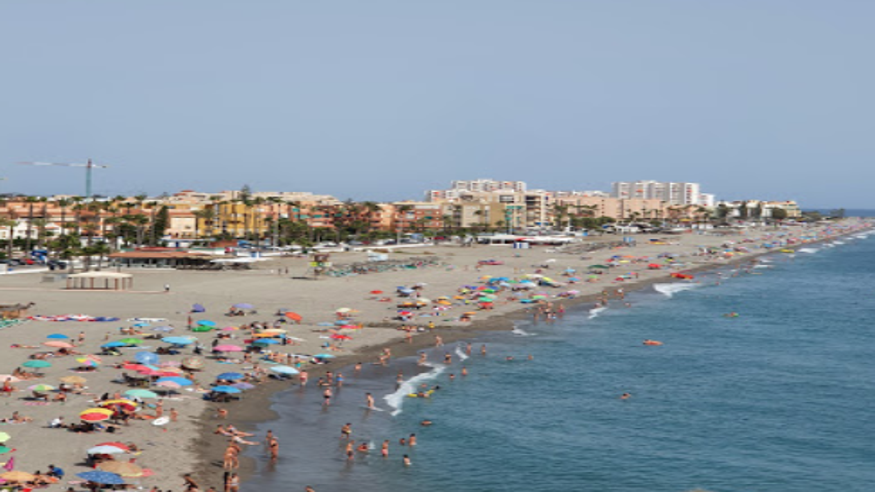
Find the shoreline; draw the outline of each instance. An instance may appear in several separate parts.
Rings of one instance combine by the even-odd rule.
[[[307,268],[306,259],[284,258],[268,262],[249,272],[133,271],[139,289],[122,296],[104,296],[104,292],[86,291],[70,296],[38,275],[0,276],[3,303],[37,304],[30,314],[52,316],[72,314],[107,317],[115,322],[88,321],[60,323],[38,318],[0,331],[0,347],[14,345],[0,363],[0,374],[8,373],[42,350],[48,334],[64,334],[73,340],[80,331],[87,339],[73,345],[84,354],[98,354],[100,344],[130,336],[121,331],[146,318],[151,324],[176,326],[174,335],[191,336],[206,346],[220,333],[232,336],[228,343],[243,345],[249,331],[191,332],[184,327],[203,317],[225,327],[276,319],[274,312],[293,310],[303,316],[303,323],[280,325],[298,339],[287,347],[276,345],[275,353],[315,354],[326,351],[336,312],[344,306],[357,310],[352,322],[366,327],[349,334],[355,339],[338,344],[337,358],[327,365],[307,365],[313,381],[325,372],[360,362],[373,363],[384,347],[391,347],[394,359],[414,355],[420,349],[434,347],[434,334],[440,334],[446,344],[475,340],[491,332],[512,330],[517,321],[531,319],[534,305],[518,302],[529,294],[510,296],[510,291],[500,291],[493,310],[479,311],[476,302],[453,301],[451,306],[422,309],[411,321],[396,321],[398,300],[394,294],[395,286],[423,283],[426,296],[455,295],[463,284],[482,285],[484,275],[518,278],[542,271],[562,282],[558,288],[542,287],[550,301],[560,302],[567,311],[591,308],[604,289],[613,294],[620,287],[627,293],[649,289],[652,285],[686,281],[669,277],[672,272],[696,273],[724,268],[737,268],[785,246],[768,249],[760,245],[799,241],[788,248],[797,249],[874,228],[871,222],[851,219],[838,225],[800,229],[757,230],[738,235],[692,234],[679,237],[641,236],[638,244],[580,252],[541,248],[522,251],[500,246],[436,247],[430,253],[444,258],[442,265],[315,281],[299,281],[294,278]],[[119,429],[118,439],[145,446],[136,463],[157,472],[139,481],[143,487],[175,488],[177,478],[189,473],[205,485],[220,485],[222,453],[228,438],[214,434],[216,425],[230,423],[247,430],[278,417],[270,407],[273,396],[298,384],[296,378],[277,381],[270,378],[227,405],[231,417],[224,421],[214,418],[218,404],[202,401],[200,392],[189,390],[163,401],[165,407],[176,407],[180,420],[162,428],[140,420]],[[110,437],[49,429],[44,423],[60,416],[75,424],[95,394],[131,389],[118,383],[123,371],[112,368],[119,362],[133,359],[136,352],[154,350],[164,345],[151,327],[142,328],[143,346],[121,349],[122,355],[105,357],[105,365],[85,375],[90,394],[71,394],[68,402],[33,406],[27,386],[35,383],[22,380],[12,398],[0,399],[6,418],[15,410],[34,419],[31,424],[9,427],[17,469],[44,469],[51,462],[66,469],[71,477],[83,470],[81,458],[85,450]],[[192,375],[206,388],[224,371],[254,372],[253,362],[240,361],[229,366],[207,357],[203,370]],[[592,280],[570,285],[562,274],[573,268],[583,273],[594,263],[616,261],[614,267]],[[57,385],[57,379],[77,371],[69,357],[58,357],[37,382]],[[245,301],[260,308],[264,313],[249,312],[243,317],[224,317],[226,307]],[[244,455],[237,473],[249,478],[255,470],[254,462]],[[191,346],[177,355],[162,355],[160,359],[174,365],[192,353]],[[750,247],[750,251],[725,258],[728,243]],[[422,327],[407,344],[402,324]],[[337,253],[337,261],[356,261],[361,253]],[[469,324],[458,320],[462,311],[478,311]],[[484,259],[501,259],[502,266],[476,266]],[[570,289],[580,291],[573,300],[554,296]],[[58,443],[50,450],[29,444],[48,440]],[[207,313],[191,314],[193,304],[205,304]],[[663,264],[662,270],[648,270],[648,261]],[[423,328],[430,319],[436,323],[432,334]],[[372,293],[386,290],[386,303]],[[151,415],[155,410],[144,405],[141,414]],[[611,238],[595,239],[594,244],[607,244]],[[663,260],[663,254],[677,256],[674,262]],[[618,282],[617,277],[632,278],[639,273],[640,278]],[[164,284],[172,284],[171,292],[163,292]]]
[[[241,400],[232,417],[225,421],[247,432],[255,432],[260,425],[279,420],[279,416],[272,408],[275,398],[280,394],[298,386],[296,381],[272,381],[248,392],[246,401]],[[433,340],[425,336],[431,332],[422,332],[413,337],[412,343],[406,343],[401,335],[378,345],[362,347],[352,354],[343,355],[320,367],[308,368],[312,378],[323,377],[328,370],[334,371],[352,366],[357,362],[371,361],[379,355],[383,348],[392,348],[393,359],[412,357],[420,350],[433,347]],[[491,316],[485,319],[475,320],[468,326],[437,326],[433,334],[439,334],[447,345],[462,341],[476,342],[483,334],[496,331],[513,331],[516,321],[529,319],[530,305],[521,305],[516,309]],[[683,269],[684,273],[696,274],[737,267],[746,263],[755,263],[763,256],[782,253],[775,248],[734,257],[722,262],[716,262]],[[657,284],[686,283],[685,279],[671,278],[671,271],[667,269],[658,277],[626,281],[605,286],[605,290],[614,291],[621,286],[626,293],[643,291]],[[207,407],[202,415],[201,424],[203,434],[199,438],[201,450],[203,445],[223,446],[226,439],[215,436],[209,426],[203,423],[215,411]],[[588,304],[593,305],[601,298],[600,294],[587,294],[571,299],[561,299],[569,312],[592,309],[583,307]],[[792,249],[796,253],[799,249],[829,242],[838,238],[870,230],[875,230],[874,226],[816,240],[785,246],[781,249]],[[236,471],[244,484],[256,473],[256,462],[252,457],[240,454],[240,468]],[[215,461],[203,456],[195,470],[195,476],[203,476],[216,472]],[[385,324],[368,325],[369,329],[379,329],[396,330],[398,326]]]

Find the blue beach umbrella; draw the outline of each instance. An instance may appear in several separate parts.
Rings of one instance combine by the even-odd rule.
[[[273,371],[279,374],[288,375],[292,375],[300,373],[298,370],[289,366],[275,366],[270,368]]]
[[[281,343],[278,340],[274,339],[264,338],[266,339],[260,339],[253,342],[254,345],[272,345]]]
[[[135,360],[143,364],[156,364],[160,359],[158,355],[154,353],[150,352],[143,351],[135,353]]]
[[[163,342],[172,344],[177,345],[188,345],[194,343],[194,340],[184,337],[166,337],[162,339]]]
[[[151,325],[149,323],[141,322],[140,322],[132,325],[134,327],[147,327]]]
[[[232,394],[233,393],[241,393],[241,390],[232,386],[220,385],[221,386],[216,386],[210,389],[215,392],[226,393]]]
[[[335,356],[330,354],[318,354],[312,357],[317,358],[323,358],[321,359],[335,358]]]
[[[156,380],[156,383],[172,382],[177,384],[180,386],[190,386],[194,383],[188,379],[180,377],[163,377]]]
[[[237,303],[239,304],[235,304],[232,306],[238,309],[252,309],[255,307],[251,304],[247,303]]]
[[[49,339],[69,339],[69,336],[63,334],[59,334],[55,333],[57,334],[51,334],[46,337]]]
[[[118,341],[112,341],[114,342],[109,342],[100,346],[103,348],[110,348],[123,347],[128,346],[124,343],[122,343]]]
[[[86,472],[80,473],[77,476],[91,482],[110,485],[119,485],[125,483],[124,479],[118,474],[100,471],[90,471]]]
[[[205,307],[201,304],[197,303],[192,306],[192,312],[196,313],[200,313],[205,312]]]
[[[159,326],[157,327],[153,327],[151,331],[162,332],[168,333],[166,332],[171,332],[175,329],[174,328],[169,326]]]
[[[215,327],[217,326],[216,322],[208,320],[199,320],[198,319],[197,324],[201,326]]]
[[[243,382],[239,382],[231,385],[233,387],[242,390],[247,390],[255,388],[255,385],[249,383]]]
[[[245,377],[243,374],[234,372],[225,372],[227,373],[222,373],[217,376],[216,379],[223,380],[236,380],[241,379]]]

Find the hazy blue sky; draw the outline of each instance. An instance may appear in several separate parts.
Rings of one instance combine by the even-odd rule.
[[[360,199],[418,198],[424,189],[446,186],[451,179],[493,178],[529,181],[531,187],[554,189],[609,189],[611,181],[645,179],[698,182],[721,198],[797,199],[806,207],[875,207],[871,191],[875,177],[873,128],[875,77],[875,0],[601,0],[324,0],[22,1],[0,0],[0,176],[10,177],[0,188],[29,193],[84,193],[81,170],[23,167],[12,163],[27,160],[81,161],[90,157],[114,166],[95,175],[95,192],[109,194],[235,189],[248,182],[255,190],[302,190]]]

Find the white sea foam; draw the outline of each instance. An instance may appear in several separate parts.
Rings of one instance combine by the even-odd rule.
[[[513,331],[512,329],[512,334],[519,336],[525,337],[528,336],[534,336],[534,334],[528,332],[517,326],[514,326]]]
[[[814,254],[820,251],[820,249],[816,248],[800,248],[798,251],[801,253],[805,253]]]
[[[593,319],[597,317],[604,311],[608,309],[608,308],[604,306],[600,306],[589,310],[589,314],[588,319]]]
[[[653,285],[654,290],[667,296],[668,297],[672,297],[675,293],[679,292],[693,289],[697,288],[701,286],[701,284],[682,283],[659,283]]]
[[[765,269],[774,268],[770,265],[765,265],[757,264],[759,265],[755,265],[754,268],[759,269]]]
[[[460,361],[464,361],[470,357],[461,349],[462,348],[457,346],[455,350],[455,353],[458,357]]]
[[[845,242],[843,241],[834,241],[834,244],[841,245],[845,244]]]
[[[445,370],[446,366],[427,363],[425,365],[433,369],[417,375],[406,381],[402,382],[397,390],[393,393],[384,396],[384,399],[389,407],[392,409],[391,415],[395,416],[401,413],[403,404],[408,394],[415,393],[421,383],[435,378]]]

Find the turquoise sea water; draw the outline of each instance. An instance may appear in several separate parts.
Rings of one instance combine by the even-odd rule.
[[[275,398],[280,420],[264,424],[281,437],[283,457],[271,467],[258,452],[259,473],[243,490],[301,490],[309,483],[319,492],[336,491],[618,491],[677,492],[700,488],[715,492],[875,491],[875,424],[870,420],[875,406],[875,324],[875,236],[826,247],[804,248],[794,256],[774,255],[750,273],[729,271],[698,277],[699,283],[662,285],[630,296],[631,308],[615,300],[605,312],[576,311],[555,325],[520,324],[514,333],[498,333],[475,342],[473,355],[463,362],[418,369],[410,360],[385,368],[367,367],[358,378],[347,373],[347,383],[330,409],[322,409],[317,389],[291,390]],[[375,443],[391,438],[390,459],[382,460],[377,449],[348,463],[338,438],[341,425],[352,422],[354,438]],[[423,400],[391,396],[399,369],[407,379],[422,370],[415,383],[442,386],[431,399]],[[383,412],[367,412],[363,407],[365,390],[374,393]],[[415,449],[398,446],[398,439],[415,432],[419,442]],[[402,454],[409,454],[414,464],[407,469],[400,464]],[[641,345],[647,338],[663,341],[661,348]],[[441,349],[428,358],[438,363],[445,352]],[[418,425],[424,417],[435,421],[431,428]],[[479,355],[479,344],[487,343],[488,355]],[[633,394],[627,401],[618,399],[624,391]],[[463,364],[471,374],[459,376]],[[723,313],[739,312],[735,319]]]

